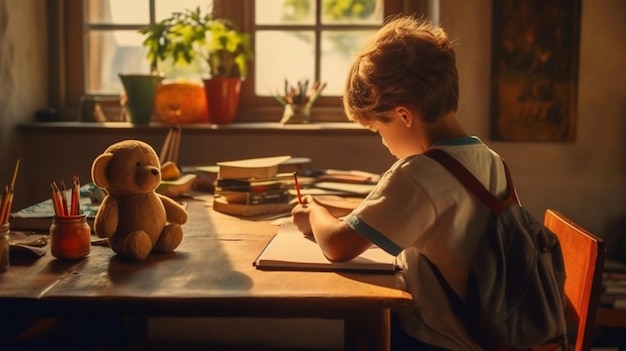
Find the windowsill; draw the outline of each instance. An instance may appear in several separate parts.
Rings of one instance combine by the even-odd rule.
[[[356,123],[348,122],[318,122],[302,124],[283,124],[275,122],[266,122],[242,123],[234,122],[236,123],[222,125],[210,124],[185,124],[180,126],[186,133],[213,134],[242,134],[251,133],[294,134],[307,134],[326,133],[339,134],[369,134],[369,131]],[[74,130],[84,132],[92,132],[105,133],[108,131],[131,130],[148,132],[152,131],[159,132],[165,129],[170,129],[172,125],[165,124],[158,122],[152,122],[147,125],[136,125],[126,122],[87,122],[62,121],[58,122],[32,122],[22,123],[17,126],[19,130],[37,131],[38,130],[54,133],[55,130],[60,131],[67,131]]]

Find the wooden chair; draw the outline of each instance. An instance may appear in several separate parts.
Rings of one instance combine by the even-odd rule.
[[[544,214],[544,223],[559,239],[563,254],[566,273],[565,291],[572,316],[567,316],[569,321],[577,324],[577,330],[574,350],[579,351],[591,349],[595,324],[596,312],[599,302],[602,280],[602,274],[606,250],[606,246],[602,239],[586,230],[556,211],[549,209]]]

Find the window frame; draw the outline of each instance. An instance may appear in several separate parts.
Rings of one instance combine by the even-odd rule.
[[[70,0],[50,0],[46,2],[48,9],[49,77],[49,98],[51,106],[57,109],[64,120],[78,120],[81,100],[86,91],[85,66],[85,35],[83,17],[84,7],[82,1]],[[251,63],[248,78],[242,85],[239,109],[235,122],[273,122],[280,118],[283,108],[271,97],[259,97],[254,94],[254,82],[255,66]],[[252,42],[253,48],[255,39],[254,0],[214,0],[214,16],[231,20],[243,31],[252,34]],[[397,13],[414,14],[428,14],[438,0],[409,1],[405,0],[384,0],[385,4],[384,18]],[[323,96],[318,101],[313,118],[313,122],[345,121],[339,97]],[[76,66],[84,69],[77,70]]]

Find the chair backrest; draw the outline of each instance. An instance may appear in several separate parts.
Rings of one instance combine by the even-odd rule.
[[[575,350],[590,350],[595,324],[596,310],[598,306],[602,280],[602,274],[606,250],[606,246],[602,239],[583,228],[556,211],[549,209],[545,212],[544,223],[559,239],[561,245],[566,273],[565,288],[565,293],[568,300],[568,309],[575,315],[567,316],[569,320],[574,319],[577,324],[577,335],[575,343]]]

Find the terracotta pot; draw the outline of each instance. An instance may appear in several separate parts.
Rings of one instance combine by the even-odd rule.
[[[204,80],[204,87],[207,101],[209,108],[209,119],[211,123],[218,124],[227,124],[232,123],[236,115],[238,107],[241,87],[241,78],[212,78]]]
[[[155,113],[160,120],[167,124],[178,124],[205,123],[209,123],[207,103],[204,89],[201,84],[186,82],[165,82],[157,88],[155,103]]]

